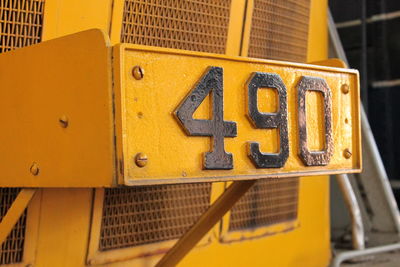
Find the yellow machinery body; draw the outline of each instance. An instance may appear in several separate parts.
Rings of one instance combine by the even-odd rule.
[[[54,166],[50,157],[43,162],[25,162],[27,166],[32,165],[24,186],[17,183],[9,186],[32,187],[41,179],[46,188],[24,189],[12,208],[21,218],[7,217],[0,226],[6,223],[18,221],[0,249],[0,264],[14,266],[154,266],[172,246],[182,233],[182,229],[174,230],[173,225],[181,221],[194,216],[189,208],[180,210],[184,214],[175,214],[176,219],[163,223],[159,221],[171,217],[171,213],[150,218],[151,223],[140,227],[144,234],[134,241],[117,239],[125,234],[123,228],[113,229],[112,221],[122,226],[130,221],[123,222],[115,207],[126,203],[131,189],[140,199],[138,217],[130,217],[140,219],[140,209],[157,209],[151,196],[164,190],[168,185],[147,186],[143,189],[109,188],[124,183],[111,169],[122,167],[111,151],[115,148],[106,146],[113,143],[112,129],[107,128],[113,118],[113,113],[104,108],[111,103],[102,100],[114,97],[110,91],[94,90],[98,95],[88,95],[77,90],[70,94],[64,88],[95,87],[99,88],[108,83],[113,74],[107,69],[101,68],[105,57],[111,57],[112,49],[102,51],[90,48],[81,51],[83,59],[86,52],[96,54],[98,61],[80,63],[79,69],[83,71],[81,77],[70,77],[74,70],[74,66],[67,53],[57,58],[65,59],[66,65],[59,64],[60,68],[43,74],[38,70],[20,66],[18,76],[23,80],[26,72],[34,85],[36,75],[48,75],[47,81],[65,79],[65,84],[59,84],[60,96],[55,88],[51,99],[64,98],[76,99],[78,93],[83,102],[64,108],[72,108],[70,117],[75,118],[81,129],[85,127],[86,141],[82,144],[82,153],[79,147],[70,147],[66,139],[39,139],[37,150],[49,143],[62,145],[67,153],[60,155],[68,165],[68,158],[85,158],[67,173],[60,171],[69,167],[64,165]],[[294,196],[293,203],[288,202],[285,217],[274,214],[268,219],[274,222],[246,229],[239,220],[233,225],[234,212],[240,211],[241,207],[235,207],[216,224],[178,265],[185,266],[328,266],[331,257],[329,215],[329,176],[312,176],[314,177],[284,178],[286,182],[269,181],[266,189],[260,184],[257,190],[269,193],[279,205],[279,193],[269,192],[270,188],[276,188]],[[135,43],[136,38],[151,30],[156,31],[163,27],[172,27],[180,20],[163,21],[155,27],[156,15],[147,17],[152,28],[138,30],[135,37],[124,33],[132,30],[132,25],[120,23],[127,17],[137,15],[135,23],[140,23],[140,13],[163,3],[163,1],[85,0],[27,0],[22,2],[34,2],[36,6],[32,14],[44,13],[41,42],[96,28],[109,36],[109,47],[122,43]],[[281,1],[234,0],[225,1],[230,8],[221,10],[217,17],[225,16],[226,34],[217,33],[209,42],[210,48],[199,39],[194,38],[184,44],[166,39],[161,42],[155,38],[140,44],[217,53],[232,56],[258,56],[256,47],[251,49],[251,17],[258,13],[257,5],[263,2],[273,5]],[[278,43],[276,59],[286,60],[285,55],[293,53],[293,61],[311,62],[324,61],[327,56],[326,0],[299,1],[299,7],[310,12],[304,27],[293,22],[294,31],[307,31],[306,47],[299,45],[295,53],[289,49],[285,43]],[[229,181],[191,185],[169,185],[175,188],[163,196],[172,203],[183,204],[167,196],[177,190],[176,198],[192,194],[202,194],[191,203],[196,214],[203,212],[201,205],[212,203],[223,193]],[[14,114],[15,118],[24,113],[32,114],[32,118],[43,116],[50,110],[63,110],[62,101],[45,104],[41,110],[30,110],[30,99],[44,99],[40,93],[21,97],[29,104],[23,112]],[[2,209],[9,208],[19,189],[3,188]],[[44,68],[51,66],[51,53],[43,52],[32,57]],[[80,117],[79,108],[89,109],[84,99],[95,99],[90,108],[89,117]],[[32,136],[42,134],[28,131],[14,134],[22,140],[28,140]],[[46,136],[63,134],[63,129],[56,124],[57,128],[48,128]],[[133,10],[134,3],[150,2],[154,4]],[[0,63],[12,62],[13,52],[8,52]],[[63,114],[55,112],[53,119],[63,125]],[[187,4],[186,8],[198,9],[203,4],[196,1],[182,1],[193,2],[194,8]],[[171,39],[181,31],[190,34],[190,27],[170,34]],[[2,47],[2,52],[18,47],[17,42],[9,47]],[[278,28],[276,34],[296,34]],[[20,157],[28,158],[37,151],[28,151]],[[161,228],[159,232],[146,229],[150,225]],[[202,16],[200,11],[190,13],[185,16]],[[71,119],[69,127],[73,132],[75,120]],[[53,175],[45,176],[46,169],[51,169]],[[54,147],[50,146],[45,150],[51,155]],[[242,202],[242,208],[252,202],[248,195],[247,204]],[[217,6],[220,1],[205,1]],[[105,165],[89,161],[94,158]],[[115,196],[119,194],[126,200],[119,200]],[[24,204],[29,202],[27,210],[23,212]],[[69,51],[69,44],[65,43],[65,51]],[[5,233],[0,227],[0,237]],[[218,40],[222,36],[226,42]],[[12,139],[13,132],[7,136]],[[17,168],[25,170],[23,165]]]

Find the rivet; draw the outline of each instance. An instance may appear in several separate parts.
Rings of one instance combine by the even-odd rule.
[[[346,148],[343,152],[344,157],[347,159],[349,159],[352,155],[351,151],[350,150]]]
[[[69,123],[69,122],[68,118],[64,115],[59,118],[59,122],[62,128],[67,128]]]
[[[135,162],[138,167],[143,167],[147,165],[148,159],[147,155],[143,153],[140,153],[136,154],[135,158]]]
[[[349,93],[349,89],[350,90],[348,85],[347,84],[343,84],[341,87],[342,93],[347,94]]]
[[[144,76],[144,70],[139,66],[135,66],[134,68],[133,66],[132,73],[133,77],[137,80],[141,80]]]
[[[34,162],[31,166],[30,169],[31,174],[35,176],[38,175],[40,170],[38,164]]]

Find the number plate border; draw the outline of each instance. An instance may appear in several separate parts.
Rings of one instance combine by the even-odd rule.
[[[311,170],[303,172],[295,171],[288,171],[277,174],[265,174],[225,175],[214,176],[211,172],[209,176],[197,177],[175,177],[166,176],[162,178],[151,177],[147,178],[138,178],[125,176],[127,163],[131,164],[130,159],[124,157],[123,148],[124,141],[117,137],[117,158],[116,162],[118,170],[118,183],[129,186],[167,184],[206,182],[221,182],[228,181],[286,177],[307,176],[330,175],[345,173],[359,173],[362,169],[361,144],[360,105],[359,101],[354,107],[354,112],[358,115],[352,117],[356,128],[357,136],[354,142],[357,142],[355,154],[359,155],[357,164],[351,169]],[[147,52],[159,54],[165,54],[221,60],[226,60],[243,62],[261,64],[266,64],[289,67],[331,72],[334,73],[341,73],[352,74],[358,83],[359,80],[359,74],[357,70],[325,66],[323,62],[318,62],[318,65],[314,65],[271,60],[237,57],[200,52],[186,51],[175,49],[152,47],[142,45],[128,44],[118,44],[113,48],[114,60],[114,81],[117,85],[115,86],[116,107],[116,128],[121,131],[124,123],[122,117],[121,98],[124,88],[124,60],[125,53],[130,52]],[[360,92],[358,87],[356,91],[358,100]],[[119,92],[118,88],[122,89]]]

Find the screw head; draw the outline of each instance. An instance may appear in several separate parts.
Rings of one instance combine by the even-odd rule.
[[[59,119],[60,126],[63,128],[67,128],[69,123],[68,117],[64,115],[62,115]]]
[[[346,148],[343,152],[344,157],[347,159],[349,159],[352,155],[351,151],[350,150]]]
[[[137,166],[141,168],[147,165],[148,159],[147,155],[143,153],[140,153],[136,154],[135,158],[135,162]]]
[[[141,80],[144,76],[144,70],[139,66],[135,66],[134,68],[133,66],[132,73],[133,77],[137,80]]]
[[[40,170],[38,164],[34,162],[34,164],[33,162],[30,168],[30,171],[32,175],[36,176],[38,175]]]
[[[350,89],[348,85],[347,84],[343,84],[341,87],[341,89],[342,93],[347,94],[348,94]]]

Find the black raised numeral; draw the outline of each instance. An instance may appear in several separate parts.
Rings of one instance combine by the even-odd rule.
[[[328,164],[333,153],[332,123],[332,108],[331,91],[324,79],[315,77],[303,76],[298,86],[298,121],[299,129],[300,157],[306,166],[323,166]],[[323,151],[309,151],[307,144],[306,110],[306,90],[314,91],[318,91],[322,93],[324,98],[324,111],[325,133],[325,146]]]
[[[176,117],[187,134],[193,136],[207,136],[212,137],[212,144],[211,151],[204,154],[203,169],[233,169],[233,155],[225,151],[224,137],[237,137],[237,126],[235,122],[223,120],[223,69],[219,67],[209,67],[191,91],[181,103],[175,112]],[[257,168],[280,168],[284,166],[289,156],[287,96],[287,90],[280,76],[276,74],[256,72],[251,77],[247,83],[248,117],[256,129],[277,129],[279,133],[279,153],[262,153],[258,142],[249,142],[249,151],[248,156]],[[298,112],[299,144],[300,148],[299,156],[306,166],[323,166],[328,164],[333,153],[332,118],[332,100],[331,91],[324,79],[314,77],[302,76],[297,88],[298,98]],[[324,149],[320,151],[310,151],[307,146],[306,91],[318,91],[322,93],[324,98],[324,111],[325,145]],[[277,113],[263,113],[258,110],[258,91],[262,88],[269,88],[277,90],[279,103]],[[212,103],[212,120],[193,119],[193,115],[210,92]]]
[[[279,75],[275,74],[255,72],[251,77],[247,84],[248,92],[248,116],[255,127],[262,129],[279,129],[280,143],[280,149],[279,153],[261,153],[258,142],[249,142],[249,157],[257,168],[278,168],[283,167],[287,160],[289,154],[287,110],[287,91],[285,86]],[[257,91],[261,88],[272,88],[277,90],[279,102],[278,111],[275,113],[261,113],[258,109],[257,104],[258,100]]]
[[[237,127],[235,122],[227,121],[223,121],[223,69],[219,67],[209,67],[206,72],[201,78],[189,94],[180,105],[175,112],[176,116],[188,135],[195,136],[212,136],[212,145],[211,152],[205,152],[203,168],[207,169],[233,169],[233,159],[232,154],[225,151],[224,144],[224,137],[237,137]],[[210,92],[212,92],[211,96],[212,102],[212,120],[201,120],[192,118],[194,113]]]

